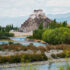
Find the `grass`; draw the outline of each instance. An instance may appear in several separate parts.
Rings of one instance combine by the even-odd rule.
[[[41,68],[40,69],[36,66],[35,65],[28,65],[27,63],[25,66],[23,62],[20,67],[16,67],[16,68],[14,68],[14,70],[40,70]],[[68,63],[68,61],[66,62],[67,63],[62,65],[61,66],[59,65],[58,70],[70,70],[70,64]],[[48,70],[52,70],[51,65],[52,65],[52,63],[49,63],[49,67],[48,67]],[[10,68],[6,70],[13,70],[12,68]],[[67,60],[67,59],[66,59]],[[5,68],[4,69],[5,69]],[[47,68],[46,68],[47,69]],[[43,70],[44,70],[44,69]],[[55,70],[56,70],[56,69]]]
[[[59,67],[59,70],[70,70],[70,66],[68,62],[64,65]]]

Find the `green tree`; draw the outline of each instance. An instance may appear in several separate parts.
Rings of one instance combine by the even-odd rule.
[[[49,27],[53,29],[56,28],[57,25],[56,20],[55,18],[50,24]]]
[[[65,21],[62,23],[63,27],[66,27],[67,25],[67,21]]]
[[[39,26],[39,29],[43,29],[43,22],[41,22]]]
[[[39,29],[34,31],[33,32],[33,37],[37,39],[42,39],[42,36],[43,30]]]
[[[63,43],[70,44],[70,29],[65,27],[59,27],[61,28],[49,29],[47,30],[43,33],[42,38],[43,40],[49,43],[54,44],[59,44]]]

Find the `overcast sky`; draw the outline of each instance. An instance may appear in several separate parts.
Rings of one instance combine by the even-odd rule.
[[[43,9],[46,14],[61,14],[70,12],[70,0],[0,0],[0,17],[14,17],[27,16],[32,13],[34,9]]]

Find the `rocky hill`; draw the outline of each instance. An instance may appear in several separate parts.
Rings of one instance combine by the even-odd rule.
[[[45,12],[44,14],[43,10],[39,10],[41,9],[37,10],[34,10],[33,14],[31,14],[29,18],[21,25],[21,29],[25,32],[29,32],[35,30],[36,28],[37,30],[41,22],[42,23],[43,21],[43,25],[44,29],[47,25],[47,23],[49,23],[53,20],[50,20],[50,19],[46,17]]]

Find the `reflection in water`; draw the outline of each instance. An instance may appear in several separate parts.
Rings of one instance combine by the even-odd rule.
[[[0,45],[3,44],[8,44],[8,41],[0,41]]]
[[[0,69],[1,70],[49,70],[49,65],[47,64],[43,65],[39,65],[29,66],[23,67],[11,68]],[[65,62],[61,62],[59,63],[55,63],[51,64],[50,70],[59,70],[59,66],[67,64]]]

